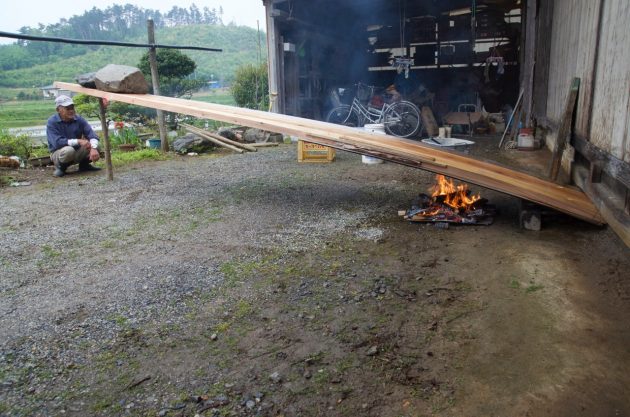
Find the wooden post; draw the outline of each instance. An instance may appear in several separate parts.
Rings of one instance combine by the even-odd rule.
[[[160,95],[159,86],[158,69],[157,65],[156,48],[152,46],[149,50],[149,61],[154,95]],[[157,112],[157,117],[162,151],[167,152],[169,151],[169,144],[168,144],[163,111],[158,109]],[[154,23],[152,19],[147,19],[148,35],[148,41],[150,45],[155,45]]]
[[[531,127],[533,100],[533,93],[534,71],[536,52],[536,20],[537,2],[531,0],[527,2],[526,11],[524,60],[522,68],[522,78],[521,83],[524,92],[523,99],[523,103],[524,127]]]
[[[272,0],[265,0],[264,4],[266,11],[267,40],[268,62],[268,81],[270,97],[270,111],[276,113],[282,113],[284,110],[284,97],[279,93],[281,88],[280,84],[282,79],[279,75],[280,70],[279,65],[281,65],[279,48],[277,36],[278,29],[276,25],[275,20],[272,14],[273,4]]]
[[[570,141],[573,123],[573,114],[577,100],[580,83],[580,78],[575,77],[572,81],[566,103],[565,109],[560,122],[560,126],[557,133],[556,143],[553,151],[550,172],[549,176],[552,181],[557,181],[559,172],[560,171],[562,158],[567,141]]]
[[[111,158],[111,147],[109,139],[108,128],[108,124],[106,116],[106,110],[105,99],[99,97],[100,116],[103,135],[106,169],[108,180],[113,181],[113,170]]]

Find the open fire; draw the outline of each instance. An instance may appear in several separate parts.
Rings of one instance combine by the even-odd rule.
[[[490,225],[497,210],[486,202],[488,201],[479,195],[472,195],[466,184],[456,184],[442,175],[436,175],[436,184],[432,187],[430,196],[422,192],[413,203],[411,209],[401,213],[406,220],[417,222],[452,223]]]

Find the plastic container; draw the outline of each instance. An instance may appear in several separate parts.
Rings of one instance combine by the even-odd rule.
[[[526,133],[519,133],[517,140],[517,147],[520,149],[533,149],[534,147],[534,136],[530,134]]]
[[[146,142],[147,147],[154,149],[160,149],[161,145],[161,140],[156,138],[150,138],[152,139],[148,139]]]
[[[517,145],[518,149],[529,150],[534,149],[534,129],[530,128],[522,128],[519,130],[519,134],[517,138]]]
[[[325,146],[300,140],[298,140],[298,162],[330,162],[334,161],[336,153],[335,154],[335,149]]]
[[[372,133],[386,135],[385,130],[383,124],[366,124],[363,128],[364,131],[367,131]],[[367,164],[381,164],[385,162],[381,159],[364,155],[362,155],[362,163]]]

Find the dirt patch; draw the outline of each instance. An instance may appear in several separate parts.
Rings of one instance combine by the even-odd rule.
[[[298,165],[293,145],[247,155],[172,160],[119,171],[113,184],[96,174],[60,180],[44,177],[29,188],[2,189],[0,273],[2,277],[0,305],[0,414],[12,416],[84,415],[179,416],[210,415],[361,416],[567,416],[630,415],[630,350],[629,302],[630,293],[628,249],[610,232],[560,215],[546,221],[543,232],[524,232],[517,227],[517,200],[482,188],[481,194],[499,207],[500,215],[492,226],[452,227],[446,230],[404,222],[395,214],[432,183],[432,174],[391,164],[363,165],[358,156],[339,152],[337,161],[328,165]]]

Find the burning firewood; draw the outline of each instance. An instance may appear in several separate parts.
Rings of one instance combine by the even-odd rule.
[[[442,175],[436,175],[436,183],[432,188],[432,196],[422,193],[413,201],[411,209],[400,213],[406,220],[416,222],[439,222],[469,224],[490,225],[493,221],[493,217],[496,213],[496,208],[488,204],[487,200],[478,195],[472,195],[466,184],[457,185]]]

